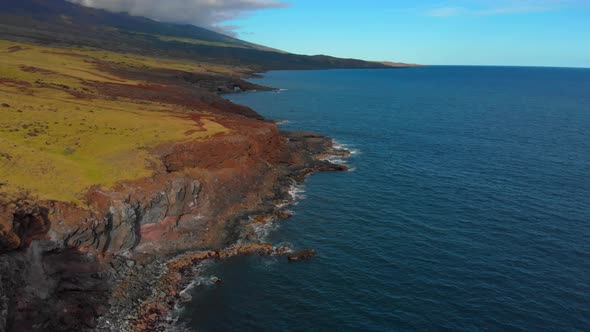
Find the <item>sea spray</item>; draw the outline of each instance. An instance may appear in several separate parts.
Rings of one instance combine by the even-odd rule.
[[[336,139],[333,139],[333,148],[337,150],[343,150],[347,151],[352,155],[360,154],[362,152],[358,149],[356,149],[354,145],[343,143]]]
[[[267,221],[252,226],[253,229],[259,241],[263,242],[267,241],[268,238],[270,234],[278,229],[280,225],[276,222],[276,218],[272,218]]]
[[[305,199],[307,197],[303,194],[305,193],[305,188],[303,184],[294,184],[289,188],[288,192],[290,196],[293,201],[292,205],[297,205],[299,200]]]

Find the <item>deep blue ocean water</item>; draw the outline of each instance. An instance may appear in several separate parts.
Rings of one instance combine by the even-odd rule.
[[[282,128],[312,130],[334,137],[339,142],[358,152],[346,162],[356,170],[344,173],[321,173],[308,178],[292,219],[277,222],[269,229],[268,240],[276,244],[289,243],[296,249],[315,248],[319,256],[308,262],[291,264],[283,257],[243,257],[206,265],[203,276],[220,276],[222,285],[201,284],[192,290],[193,301],[182,310],[179,325],[198,331],[590,331],[590,69],[473,67],[426,67],[388,70],[276,71],[252,81],[287,90],[231,95],[233,101],[250,106],[268,118],[289,120]]]

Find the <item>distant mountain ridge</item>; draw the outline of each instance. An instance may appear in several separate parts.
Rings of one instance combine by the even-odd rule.
[[[176,58],[183,58],[225,65],[242,66],[254,70],[293,69],[375,68],[404,67],[405,63],[392,65],[381,62],[371,62],[353,59],[344,59],[322,55],[310,56],[292,54],[251,43],[203,28],[191,25],[158,22],[147,18],[86,7],[63,0],[3,0],[0,6],[0,38],[12,40],[51,44],[97,47],[103,49]]]
[[[98,26],[111,27],[127,31],[161,35],[174,37],[189,38],[213,42],[221,42],[244,47],[256,48],[258,45],[250,43],[219,33],[192,25],[162,23],[147,18],[129,15],[125,13],[115,13],[100,9],[96,9],[82,6],[67,1],[57,0],[6,0],[0,11],[11,13],[15,15],[30,15],[32,19],[43,22],[51,22],[58,18],[82,26]]]

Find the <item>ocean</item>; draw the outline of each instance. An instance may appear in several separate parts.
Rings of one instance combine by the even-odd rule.
[[[239,257],[220,262],[207,262],[203,267],[203,277],[190,292],[194,299],[180,308],[177,328],[198,331],[590,331],[590,69],[506,67],[431,67],[388,70],[273,71],[252,82],[280,88],[281,92],[255,92],[230,95],[231,101],[251,107],[267,118],[285,120],[280,127],[285,130],[311,130],[327,135],[354,153],[346,162],[353,171],[315,174],[293,193],[297,199],[292,219],[275,221],[267,229],[266,239],[275,244],[289,244],[295,249],[315,249],[319,254],[309,262],[289,263],[285,257]],[[212,276],[220,277],[223,284],[206,282]]]

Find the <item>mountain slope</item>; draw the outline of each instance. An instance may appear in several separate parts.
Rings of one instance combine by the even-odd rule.
[[[0,38],[16,41],[27,41],[36,43],[95,47],[115,51],[119,51],[165,57],[188,59],[226,65],[242,66],[254,70],[291,69],[373,68],[386,68],[391,66],[382,63],[322,56],[307,56],[291,54],[250,43],[196,26],[156,22],[150,19],[85,7],[62,0],[4,0],[0,9]]]
[[[170,24],[157,22],[146,18],[127,15],[122,13],[113,13],[103,10],[84,7],[65,1],[23,0],[6,0],[0,11],[17,16],[24,16],[40,22],[59,24],[64,23],[77,26],[94,27],[110,27],[131,32],[160,35],[174,37],[187,38],[211,42],[224,43],[234,46],[241,47],[255,48],[257,46],[216,32],[190,25]]]

